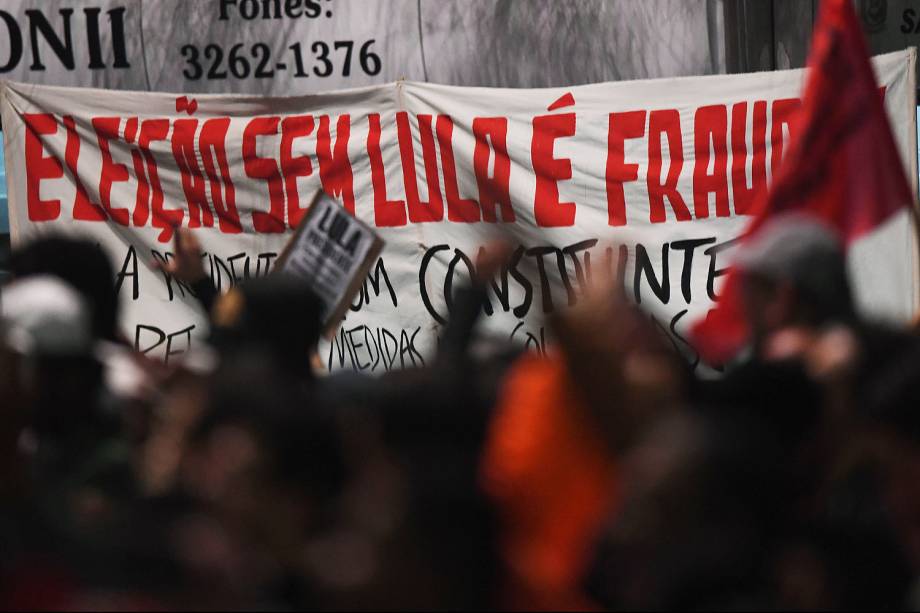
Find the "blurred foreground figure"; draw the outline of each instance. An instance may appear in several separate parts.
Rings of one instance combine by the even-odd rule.
[[[5,361],[3,410],[6,450],[6,456],[12,462],[24,451],[42,458],[49,472],[53,472],[52,466],[63,468],[79,457],[80,450],[66,448],[77,443],[77,431],[91,426],[98,414],[101,385],[100,365],[91,357],[92,341],[89,310],[80,295],[60,280],[49,276],[38,276],[12,283],[5,289],[0,304],[0,324],[3,334],[2,343],[7,357]],[[27,428],[30,443],[28,450],[19,449],[20,440]]]
[[[789,213],[779,216],[767,223],[753,240],[743,245],[737,253],[735,263],[741,277],[742,301],[747,319],[753,334],[753,354],[750,362],[728,376],[727,382],[745,377],[765,363],[783,362],[800,364],[814,378],[823,383],[833,405],[830,409],[835,418],[845,419],[856,411],[878,376],[888,370],[917,346],[917,339],[907,332],[865,320],[858,315],[851,291],[842,242],[836,232],[819,220],[804,214]]]
[[[65,281],[82,296],[89,310],[92,336],[99,339],[116,340],[117,334],[118,304],[114,270],[106,254],[96,245],[88,241],[60,236],[51,236],[36,239],[13,252],[11,260],[11,271],[16,280],[35,275],[52,275]]]
[[[34,276],[11,284],[4,291],[2,299],[2,319],[6,333],[6,343],[16,356],[18,377],[14,397],[18,398],[41,454],[46,455],[49,462],[74,469],[73,461],[87,461],[82,444],[92,446],[96,437],[101,434],[100,426],[108,421],[101,407],[103,385],[101,366],[93,355],[93,334],[90,311],[80,294],[62,281],[50,276]]]
[[[85,239],[53,235],[34,239],[13,252],[11,260],[12,277],[17,281],[37,276],[53,276],[63,281],[80,295],[88,312],[90,333],[93,344],[91,351],[102,364],[107,392],[110,396],[107,402],[124,406],[130,403],[132,413],[142,410],[138,405],[144,405],[153,393],[151,374],[156,369],[154,364],[144,360],[132,351],[118,329],[119,305],[115,271],[107,255],[99,245]]]
[[[512,367],[502,389],[483,461],[483,487],[497,505],[502,527],[500,541],[506,579],[500,605],[515,609],[539,609],[574,610],[593,607],[581,591],[581,581],[588,567],[597,533],[614,504],[617,491],[616,471],[613,456],[567,374],[565,364],[561,359],[525,355]]]
[[[213,341],[224,354],[251,351],[262,351],[271,362],[283,375],[312,381],[313,375],[310,358],[314,353],[322,331],[322,303],[313,291],[296,278],[278,274],[266,277],[253,279],[217,299],[213,313]]]
[[[579,386],[583,393],[595,389],[589,405],[605,414],[619,435],[611,439],[621,474],[621,497],[609,516],[587,579],[588,594],[608,609],[700,609],[747,608],[842,609],[852,607],[903,608],[918,567],[903,535],[917,533],[917,496],[906,496],[905,478],[915,470],[895,466],[880,444],[887,420],[903,419],[902,402],[914,393],[888,380],[884,397],[874,392],[899,359],[917,359],[917,340],[908,334],[860,320],[853,305],[843,252],[834,232],[807,217],[787,214],[766,225],[755,240],[744,246],[737,258],[745,314],[755,339],[751,354],[716,381],[685,380],[689,385],[667,385],[667,360],[654,361],[655,369],[605,367]],[[614,356],[628,356],[655,335],[605,340],[587,334],[575,344],[562,326],[560,336],[567,354],[591,359],[589,363],[617,364]],[[645,372],[654,385],[637,387],[619,373]],[[592,331],[589,315],[566,324]],[[869,398],[887,398],[874,416]],[[900,437],[898,443],[906,447],[910,438]],[[661,390],[672,390],[670,403]]]
[[[619,455],[633,444],[644,428],[680,405],[687,375],[678,358],[650,321],[609,284],[590,288],[578,305],[552,322],[559,343],[544,356],[527,355],[519,359],[510,371],[498,399],[483,462],[483,485],[498,507],[501,524],[501,546],[506,575],[502,604],[512,608],[578,610],[597,606],[587,595],[582,585],[590,565],[598,537],[607,519],[619,506],[621,491]]]
[[[791,327],[815,328],[835,323],[850,324],[855,323],[856,315],[847,273],[843,245],[835,233],[827,226],[813,218],[802,214],[786,214],[769,221],[751,241],[742,244],[736,254],[734,265],[741,271],[743,302],[746,316],[752,329],[755,352],[767,350],[764,345],[773,334]]]
[[[166,273],[194,285],[214,324],[210,349],[158,372],[150,405],[136,422],[114,397],[100,358],[99,343],[114,345],[134,360],[133,351],[94,327],[94,303],[65,277],[28,272],[3,289],[0,318],[0,606],[13,609],[489,609],[502,606],[521,609],[902,608],[920,568],[920,386],[920,343],[909,334],[862,321],[853,307],[842,254],[833,234],[807,218],[781,218],[739,254],[744,298],[757,340],[750,356],[713,382],[696,379],[663,329],[612,286],[590,286],[572,308],[549,321],[557,341],[543,356],[508,348],[487,357],[474,351],[476,329],[491,280],[509,254],[506,246],[484,251],[470,285],[456,290],[437,354],[423,367],[373,378],[347,372],[317,379],[309,363],[322,331],[320,301],[296,280],[281,276],[248,280],[219,297],[203,274],[200,247],[186,235]]]
[[[3,450],[6,457],[15,457],[24,469],[25,483],[19,497],[3,508],[5,517],[14,527],[12,533],[3,534],[5,561],[17,572],[31,573],[31,564],[47,555],[56,561],[34,570],[50,584],[59,580],[69,585],[76,580],[68,573],[58,576],[56,564],[73,563],[90,535],[98,534],[121,514],[123,501],[134,491],[129,446],[121,436],[119,416],[110,413],[104,399],[103,367],[94,355],[93,313],[79,292],[55,277],[36,275],[12,282],[4,289],[0,311],[5,344],[11,358],[13,376],[4,403],[6,428],[14,427],[17,435],[4,441],[14,449]],[[3,601],[27,607],[63,606],[54,590],[7,577],[0,587]]]

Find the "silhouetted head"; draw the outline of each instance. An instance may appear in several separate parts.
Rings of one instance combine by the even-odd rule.
[[[0,319],[4,333],[2,342],[18,359],[17,391],[30,409],[32,425],[41,433],[64,436],[75,428],[89,426],[102,384],[101,366],[93,356],[94,341],[91,326],[91,311],[80,293],[62,280],[49,275],[36,275],[14,281],[6,288],[0,301]]]
[[[36,275],[52,275],[64,280],[78,291],[90,307],[93,335],[98,339],[115,340],[117,333],[118,299],[114,281],[114,271],[108,257],[99,246],[87,240],[58,236],[51,236],[37,239],[14,251],[11,260],[11,269],[14,278],[19,279]]]
[[[321,336],[323,324],[322,318],[323,303],[303,281],[286,275],[277,274],[248,281],[238,289],[222,297],[215,308],[215,323],[219,330],[219,344],[225,349],[253,347],[265,352],[284,369],[299,374],[309,371],[310,358]]]
[[[739,248],[733,264],[741,271],[745,310],[756,340],[787,326],[821,326],[828,323],[853,320],[855,311],[842,243],[833,230],[813,217],[802,214],[784,214],[763,226],[754,236]]]

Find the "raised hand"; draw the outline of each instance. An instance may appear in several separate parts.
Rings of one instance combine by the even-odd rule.
[[[157,268],[170,275],[178,281],[191,285],[207,277],[203,261],[200,243],[194,233],[186,228],[178,228],[175,234],[175,246],[173,258],[166,262],[160,261],[156,263]]]

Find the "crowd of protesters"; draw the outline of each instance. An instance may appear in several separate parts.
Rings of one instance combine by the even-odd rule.
[[[317,374],[309,358],[320,336],[319,302],[302,284],[278,275],[250,281],[219,297],[204,276],[194,236],[185,232],[167,272],[193,285],[213,324],[208,345],[169,369],[137,354],[118,334],[118,301],[111,264],[95,244],[60,237],[40,239],[15,251],[0,303],[0,605],[5,609],[787,609],[900,609],[920,606],[920,342],[913,332],[863,320],[854,306],[840,244],[832,232],[806,217],[781,216],[736,254],[752,341],[749,350],[715,378],[701,379],[650,319],[611,287],[598,286],[550,322],[555,342],[546,356],[507,347],[483,355],[470,350],[488,280],[502,263],[502,249],[491,249],[476,278],[458,292],[436,356],[429,366],[373,378],[350,373]]]

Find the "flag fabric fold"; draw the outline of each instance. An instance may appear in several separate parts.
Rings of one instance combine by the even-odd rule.
[[[743,235],[742,244],[759,231],[765,222],[780,214],[795,211],[811,215],[833,227],[846,245],[875,229],[903,207],[911,206],[913,195],[884,109],[883,96],[877,85],[866,42],[850,0],[823,0],[813,36],[801,106],[793,117],[794,129],[782,163],[774,173],[772,185],[759,194],[752,209],[752,219]],[[749,331],[742,312],[738,271],[733,269],[728,273],[716,304],[691,330],[691,339],[705,362],[720,365],[733,358],[749,341]]]

